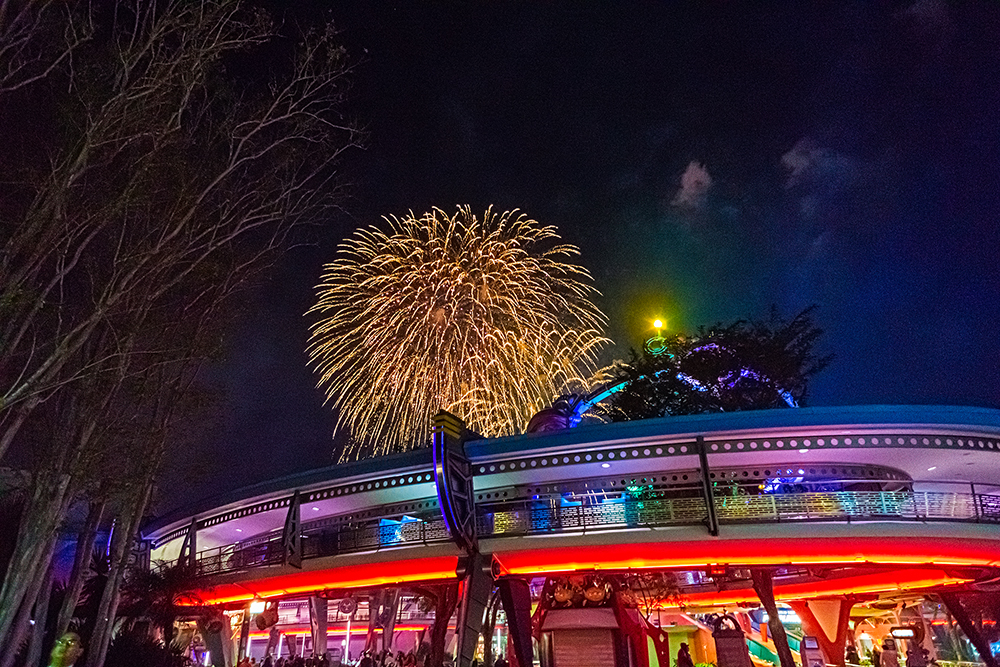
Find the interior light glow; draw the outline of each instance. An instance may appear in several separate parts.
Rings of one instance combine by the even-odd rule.
[[[311,630],[308,626],[298,625],[281,625],[281,632],[286,635],[290,634],[306,637],[311,636]],[[410,631],[415,632],[426,631],[429,626],[417,624],[396,625],[393,631],[400,632]],[[347,632],[346,624],[329,624],[327,631],[329,636],[333,635],[342,636]],[[247,636],[252,640],[269,639],[269,631],[253,631]],[[351,635],[367,635],[369,631],[367,626],[355,627],[350,628]],[[381,633],[383,628],[375,628],[374,633]],[[449,629],[454,629],[454,625],[449,624]]]
[[[778,609],[779,620],[783,623],[789,623],[800,624],[801,620],[795,612],[789,608],[785,607],[782,607]],[[766,612],[761,615],[762,616],[761,621],[766,624],[769,620],[769,616]]]

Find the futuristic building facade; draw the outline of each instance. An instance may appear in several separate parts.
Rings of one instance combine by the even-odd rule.
[[[828,663],[843,664],[843,633],[854,605],[935,595],[942,600],[992,588],[1000,578],[1000,412],[989,409],[904,406],[871,406],[775,410],[644,420],[495,439],[479,438],[446,412],[435,423],[432,449],[307,472],[258,485],[163,518],[144,531],[153,563],[183,561],[198,567],[200,599],[243,614],[242,651],[264,637],[250,623],[249,604],[281,600],[278,610],[313,599],[355,599],[383,605],[383,590],[418,601],[422,587],[463,580],[454,633],[459,664],[468,664],[494,597],[506,612],[510,655],[522,665],[534,655],[544,665],[570,665],[570,629],[565,612],[540,621],[539,608],[581,608],[559,586],[589,591],[645,573],[668,573],[673,583],[669,596],[639,604],[648,617],[655,606],[663,636],[649,630],[650,650],[611,638],[615,664],[653,664],[656,642],[667,644],[668,625],[699,610],[750,609],[761,604],[759,574],[766,571],[769,595],[825,628],[823,648]],[[319,633],[358,655],[348,641],[351,605],[325,605],[311,628],[301,613],[276,625],[317,647]],[[371,621],[359,631],[418,632],[427,627],[427,616],[394,602],[390,628]],[[759,633],[761,647],[774,645],[766,630],[748,620],[743,634]],[[582,627],[600,623],[601,600],[595,600]],[[628,621],[618,610],[607,626],[623,633]],[[769,662],[751,646],[754,662]]]

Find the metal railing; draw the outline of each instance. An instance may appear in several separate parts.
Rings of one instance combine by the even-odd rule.
[[[799,485],[796,492],[762,493],[759,486],[749,484],[717,486],[714,502],[720,524],[875,520],[975,522],[1000,523],[1000,494],[978,493],[968,485],[970,492],[894,490],[811,490],[821,483]],[[479,538],[678,526],[703,524],[707,516],[705,500],[696,487],[683,487],[632,497],[620,490],[611,496],[598,494],[569,499],[556,495],[481,504],[476,509],[476,528]],[[396,523],[377,518],[307,530],[302,535],[302,557],[306,559],[444,542],[451,540],[442,518],[434,517]],[[196,560],[199,575],[213,575],[283,564],[284,556],[281,534],[275,534],[266,539],[222,546],[199,551]],[[168,564],[154,563],[154,569]]]
[[[301,539],[302,559],[375,551],[389,548],[446,542],[450,537],[442,519],[437,518],[384,525],[381,519],[346,524],[303,533]],[[277,534],[262,542],[258,541],[248,545],[239,543],[210,548],[198,552],[196,559],[197,574],[207,576],[281,564],[285,561],[281,534]],[[154,569],[168,566],[173,563],[161,561],[152,565]]]
[[[769,493],[724,495],[714,497],[717,519],[722,524],[828,521],[883,520],[982,522],[1000,523],[1000,495],[952,492],[903,490],[899,491],[811,491],[776,494]],[[707,519],[705,497],[691,493],[682,497],[636,498],[622,497],[608,499],[585,497],[567,502],[558,496],[486,504],[477,509],[477,532],[480,538],[565,532],[580,532],[638,527],[662,527],[701,524]]]

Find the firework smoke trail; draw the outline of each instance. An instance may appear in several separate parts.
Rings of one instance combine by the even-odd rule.
[[[572,389],[589,388],[587,378],[595,372],[599,350],[608,342],[602,335],[605,317],[590,299],[596,293],[587,270],[567,261],[580,253],[575,246],[562,244],[554,226],[545,226],[514,211],[496,215],[490,208],[480,220],[466,206],[450,216],[438,208],[420,217],[386,217],[387,232],[373,226],[361,229],[340,245],[337,260],[325,266],[316,304],[308,311],[322,316],[312,327],[308,353],[328,402],[338,413],[338,426],[349,425],[353,439],[343,458],[385,454],[418,446],[427,439],[432,415],[442,408],[458,414],[475,430],[489,437],[520,432],[533,414],[550,403],[553,398]]]

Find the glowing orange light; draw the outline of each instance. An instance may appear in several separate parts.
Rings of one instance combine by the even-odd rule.
[[[457,556],[439,556],[396,561],[367,563],[320,570],[289,573],[242,582],[220,584],[196,592],[205,605],[247,601],[254,599],[314,592],[320,590],[335,588],[359,588],[456,578]]]
[[[785,585],[774,585],[774,595],[776,600],[798,600],[852,594],[872,594],[898,590],[914,590],[968,582],[973,579],[950,576],[943,571],[929,568],[911,569],[865,574],[824,581]],[[752,588],[745,588],[720,592],[712,591],[684,596],[680,603],[686,606],[707,606],[731,604],[746,601],[754,601],[758,598]],[[680,606],[676,603],[665,603],[663,607]]]
[[[504,572],[512,575],[547,574],[597,569],[614,570],[668,568],[691,568],[704,569],[708,563],[725,563],[731,566],[794,564],[856,564],[990,566],[1000,566],[1000,542],[986,539],[946,539],[922,537],[873,537],[859,536],[848,538],[785,538],[772,540],[726,539],[694,541],[680,543],[646,543],[630,544],[625,548],[619,544],[544,548],[494,554]]]

